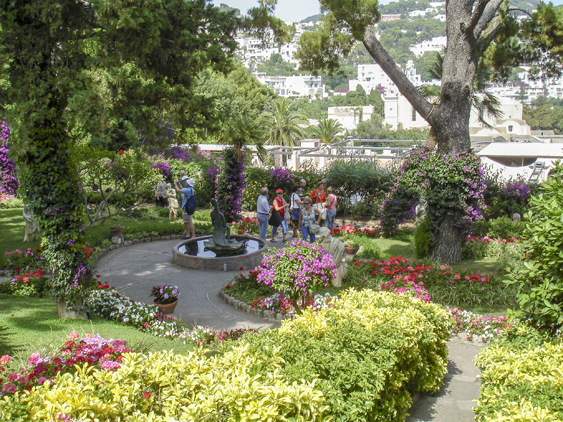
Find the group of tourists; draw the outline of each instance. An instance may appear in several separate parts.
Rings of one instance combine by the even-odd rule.
[[[263,187],[257,202],[257,216],[259,224],[259,238],[266,240],[268,223],[272,228],[270,242],[275,242],[275,236],[279,227],[282,227],[283,242],[287,242],[287,235],[290,226],[292,230],[292,237],[298,237],[298,231],[300,231],[304,240],[314,242],[320,226],[326,223],[326,227],[332,230],[336,214],[337,199],[333,192],[332,187],[328,187],[325,193],[323,181],[319,183],[309,196],[305,196],[306,181],[301,179],[299,185],[293,186],[289,204],[284,198],[282,189],[277,189],[275,197],[270,205],[268,201],[268,187]]]

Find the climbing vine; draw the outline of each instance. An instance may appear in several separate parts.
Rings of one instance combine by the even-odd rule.
[[[246,168],[243,163],[244,157],[244,152],[242,158],[239,162],[237,155],[233,149],[228,149],[224,151],[222,164],[216,178],[216,195],[219,206],[224,215],[227,222],[232,222],[237,220],[237,215],[242,211],[242,204],[243,190],[246,186],[245,181],[245,176],[244,172]]]
[[[16,174],[16,167],[14,162],[7,156],[10,149],[9,137],[10,135],[10,128],[4,121],[0,121],[0,193],[13,194],[17,191],[19,184]]]
[[[54,119],[48,122],[44,121],[39,125],[29,131],[30,146],[24,154],[22,161],[25,170],[21,176],[22,190],[35,215],[40,227],[44,232],[41,245],[43,256],[47,259],[52,271],[50,295],[55,299],[72,302],[82,298],[86,291],[96,286],[95,278],[87,260],[91,254],[89,247],[82,241],[84,228],[83,199],[78,181],[71,143],[63,123]]]
[[[483,217],[481,212],[486,208],[483,195],[487,185],[483,182],[484,171],[477,156],[467,152],[452,154],[431,151],[427,148],[421,148],[414,151],[402,164],[399,177],[380,208],[381,224],[388,233],[392,231],[408,217],[414,215],[414,208],[418,202],[421,194],[426,198],[430,249],[438,242],[441,225],[446,218],[453,219],[456,228],[461,233],[467,233],[471,228],[473,223]]]

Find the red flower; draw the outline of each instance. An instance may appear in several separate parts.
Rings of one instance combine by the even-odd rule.
[[[124,150],[120,149],[122,150],[119,150],[119,153],[122,154],[124,153]]]
[[[241,271],[245,269],[242,267],[239,268],[240,272]]]
[[[232,286],[228,285],[227,284],[226,289],[230,289],[230,287]]]
[[[151,397],[151,393],[149,392],[145,392],[144,394],[143,392],[143,397],[147,399],[149,399]]]

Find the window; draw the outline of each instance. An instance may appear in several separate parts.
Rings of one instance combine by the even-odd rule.
[[[508,132],[513,132],[513,125],[509,125],[508,128]]]
[[[412,120],[413,122],[416,121],[416,115],[417,113],[415,109],[414,110],[414,106],[412,109]]]

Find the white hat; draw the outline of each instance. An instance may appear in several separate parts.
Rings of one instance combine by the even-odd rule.
[[[185,180],[189,178],[187,177],[189,176],[185,175],[181,177],[181,180]]]
[[[187,184],[191,187],[193,187],[195,184],[195,180],[191,178],[190,177],[187,181]]]

